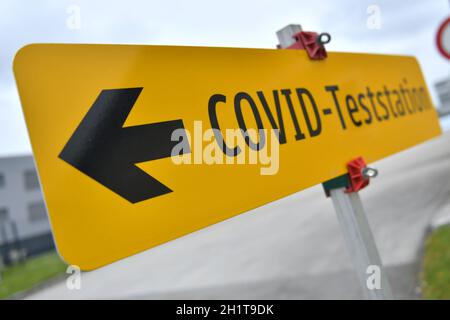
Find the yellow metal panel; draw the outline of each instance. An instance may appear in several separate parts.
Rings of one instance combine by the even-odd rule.
[[[16,55],[14,69],[27,125],[58,251],[67,262],[90,270],[158,245],[345,173],[345,162],[362,155],[369,163],[441,134],[440,126],[418,63],[414,57],[342,53],[330,53],[324,61],[311,61],[303,50],[281,50],[156,46],[35,44],[24,47]],[[204,130],[211,128],[208,106],[209,99],[216,94],[226,96],[226,102],[216,103],[217,117],[222,131],[238,128],[234,101],[237,94],[245,91],[254,101],[265,129],[273,129],[257,92],[264,96],[275,120],[279,124],[274,99],[274,89],[279,98],[285,129],[286,142],[279,145],[279,167],[275,174],[261,175],[262,164],[174,164],[172,157],[139,163],[138,167],[174,191],[142,201],[130,202],[58,157],[103,89],[143,88],[124,124],[128,127],[181,119],[190,136],[191,157],[199,150],[198,137],[194,131],[194,121],[201,121]],[[321,123],[320,133],[313,137],[309,131],[296,89],[307,90],[316,103]],[[281,90],[291,90],[290,98],[304,138],[297,141],[294,120]],[[255,128],[255,120],[249,104],[244,101],[241,108],[248,127]],[[314,127],[317,123],[311,101],[303,94],[305,105]],[[337,86],[336,96],[340,110],[333,98],[332,86]],[[211,143],[203,141],[203,147]]]

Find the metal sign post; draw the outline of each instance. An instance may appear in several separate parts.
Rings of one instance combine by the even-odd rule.
[[[349,173],[323,183],[323,185],[326,195],[331,197],[342,231],[345,242],[358,276],[361,287],[365,293],[366,297],[370,299],[393,299],[391,288],[385,271],[369,224],[358,191],[368,185],[369,179],[377,176],[377,171],[371,168],[367,168],[361,157],[352,161],[348,165]]]
[[[364,210],[358,191],[369,184],[369,179],[377,175],[377,170],[366,167],[363,158],[357,158],[347,164],[348,173],[325,182],[323,184],[326,195],[331,197],[343,234],[346,245],[359,278],[360,284],[368,299],[393,299],[391,288],[382,264],[380,256]],[[326,59],[327,55],[324,45],[332,39],[328,33],[318,34],[314,32],[304,32],[300,25],[289,25],[276,33],[280,43],[277,47],[281,49],[303,49],[307,51],[309,57],[314,60]]]
[[[351,256],[361,284],[368,298],[373,299],[393,299],[391,289],[384,270],[382,264],[363,206],[358,193],[346,193],[344,188],[330,190],[330,194],[343,232],[344,239]],[[371,288],[369,276],[376,273],[380,276],[380,287],[375,285]]]

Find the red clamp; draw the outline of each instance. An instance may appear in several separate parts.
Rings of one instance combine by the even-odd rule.
[[[315,32],[306,32],[302,31],[292,35],[296,42],[284,49],[302,49],[306,50],[310,59],[315,60],[322,60],[327,57],[327,53],[324,44],[328,43],[331,39],[331,36],[327,33],[323,33],[319,34]]]
[[[347,163],[348,176],[349,180],[349,185],[346,190],[347,193],[356,192],[366,187],[369,183],[370,178],[376,177],[378,173],[377,169],[367,167],[366,163],[362,157],[359,157]]]
[[[367,186],[369,183],[370,178],[373,178],[377,176],[378,172],[377,170],[373,168],[367,167],[363,157],[359,157],[347,163],[347,173],[342,175],[326,181],[322,183],[322,185],[327,196],[330,196],[330,191],[334,189],[345,188],[345,193],[350,193],[357,192]]]

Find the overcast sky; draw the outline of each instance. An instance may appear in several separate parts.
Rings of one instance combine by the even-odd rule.
[[[439,104],[432,84],[450,75],[450,63],[439,56],[435,43],[435,37],[438,26],[450,13],[449,0],[370,1],[358,0],[351,1],[297,0],[269,0],[247,1],[242,0],[202,1],[146,1],[128,0],[88,1],[0,0],[0,155],[31,153],[30,146],[12,71],[12,63],[15,52],[25,44],[38,42],[95,43],[160,44],[270,48],[274,48],[277,43],[275,32],[289,23],[301,23],[305,31],[326,31],[332,34],[332,40],[327,48],[331,51],[382,53],[414,55],[419,59],[435,103]]]

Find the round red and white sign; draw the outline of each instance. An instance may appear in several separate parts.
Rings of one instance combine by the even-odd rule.
[[[450,17],[449,17],[442,23],[438,30],[437,37],[437,46],[441,54],[448,59],[450,59]]]

